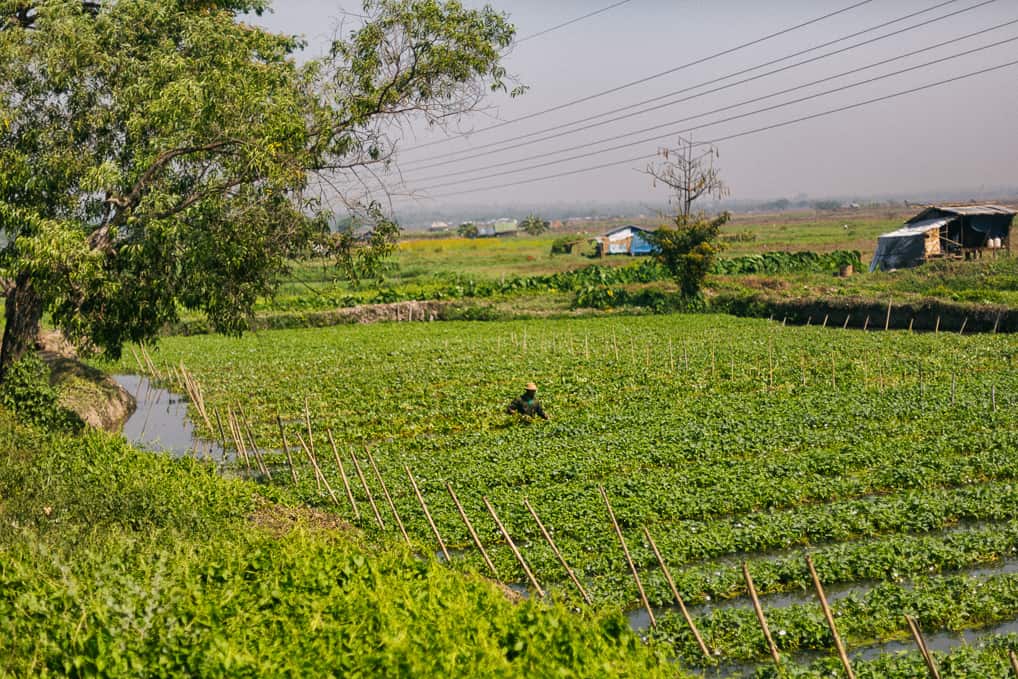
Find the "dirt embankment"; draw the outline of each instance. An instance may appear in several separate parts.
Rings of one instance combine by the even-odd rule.
[[[43,331],[35,342],[40,355],[51,371],[50,383],[57,388],[60,395],[60,405],[74,412],[88,425],[111,432],[119,432],[136,407],[136,402],[133,396],[121,387],[106,374],[79,361],[73,346],[57,331]]]
[[[428,300],[424,301],[409,301],[379,304],[369,304],[323,311],[307,312],[281,312],[257,316],[250,322],[249,330],[261,330],[324,327],[347,324],[362,324],[382,322],[426,322],[457,319],[470,320],[473,307],[462,301]],[[210,329],[204,321],[189,321],[179,323],[167,329],[167,334],[193,335],[210,333]]]
[[[798,325],[823,325],[854,328],[929,331],[973,333],[1018,333],[1018,309],[1001,305],[963,304],[931,299],[896,304],[892,302],[850,297],[842,298],[806,298],[776,299],[762,296],[727,300],[721,303],[727,312],[737,316],[761,317]]]

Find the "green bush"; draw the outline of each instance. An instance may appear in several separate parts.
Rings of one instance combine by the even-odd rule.
[[[74,413],[60,406],[58,392],[49,382],[50,370],[36,354],[28,354],[11,366],[4,380],[0,385],[0,404],[14,412],[24,421],[45,427],[65,431],[79,431],[83,426],[81,419]]]

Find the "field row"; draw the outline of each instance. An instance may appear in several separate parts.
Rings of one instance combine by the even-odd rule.
[[[240,338],[168,338],[152,356],[160,367],[185,364],[201,384],[208,408],[225,413],[241,404],[263,449],[279,447],[278,414],[298,463],[296,485],[281,466],[268,493],[337,513],[378,542],[402,541],[387,495],[419,554],[442,552],[420,502],[425,503],[456,568],[492,575],[446,487],[451,484],[502,582],[524,587],[530,579],[491,515],[487,500],[541,587],[576,606],[583,598],[524,503],[534,509],[596,607],[632,610],[641,599],[597,488],[605,488],[652,605],[669,606],[673,596],[642,529],[649,529],[682,594],[725,659],[755,661],[763,643],[751,610],[716,604],[745,597],[740,564],[747,561],[762,595],[773,604],[810,586],[800,550],[813,552],[822,582],[843,591],[836,604],[854,646],[901,634],[905,611],[919,615],[926,630],[955,629],[962,623],[942,611],[945,602],[963,597],[970,627],[1018,617],[1018,603],[1007,595],[1013,578],[960,576],[963,583],[992,582],[986,599],[956,589],[954,577],[930,577],[1002,563],[1018,549],[1018,494],[1017,341],[1004,335],[873,333],[701,315],[489,323],[407,324],[266,333]],[[827,650],[830,641],[816,604],[772,606],[787,651]],[[551,421],[523,422],[502,411],[527,380],[534,380]],[[656,634],[693,663],[699,651],[669,612]],[[309,419],[319,464],[337,499],[317,483],[296,436],[307,439]],[[331,431],[361,518],[356,521],[326,432]]]

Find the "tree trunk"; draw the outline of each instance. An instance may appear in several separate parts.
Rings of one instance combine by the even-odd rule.
[[[0,383],[5,379],[8,369],[33,347],[38,332],[43,309],[42,299],[35,291],[28,274],[22,273],[17,277],[13,286],[7,293],[5,308],[5,325],[0,353]]]

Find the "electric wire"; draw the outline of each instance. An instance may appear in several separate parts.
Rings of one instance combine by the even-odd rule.
[[[708,141],[696,142],[694,146],[714,145],[721,142],[774,130],[844,112],[861,108],[872,104],[886,101],[964,80],[1018,65],[1018,60],[1013,60],[1008,62],[897,92],[838,107],[788,120],[714,138]],[[592,172],[598,170],[652,159],[658,156],[657,152],[600,164],[538,177],[483,187],[479,187],[429,196],[430,199],[445,198],[504,189]]]
[[[462,180],[430,185],[418,190],[425,191],[457,184],[463,181],[474,182],[542,168],[562,163],[586,158],[682,134],[692,130],[710,127],[783,108],[890,78],[1018,41],[1018,36],[1015,36],[888,73],[776,104],[701,124],[691,128],[674,130],[622,144],[512,170],[507,170]],[[784,94],[841,76],[839,75],[802,85],[691,116],[611,137],[514,161],[492,165],[490,168],[530,161],[621,139],[666,127]],[[485,168],[474,168],[470,170],[445,174],[442,178],[481,171]],[[901,57],[884,60],[893,61]],[[1018,23],[1016,19],[1008,24]],[[958,42],[959,38],[949,42]]]
[[[997,1],[989,0],[882,35],[766,72],[692,95],[562,132],[558,134],[529,139],[549,132],[553,132],[642,106],[717,83],[862,35],[940,8],[959,0],[947,0],[934,6],[842,37],[834,40],[716,78],[583,118],[532,132],[466,149],[434,155],[426,159],[411,160],[401,163],[401,169],[414,172],[471,160],[555,139],[666,108],[681,103],[784,72],[927,26],[979,8]],[[523,143],[513,143],[527,139],[531,140]]]
[[[623,84],[515,118],[499,122],[473,131],[469,134],[478,134],[534,118],[577,105],[645,83],[653,80],[733,53],[845,13],[870,3],[875,0],[860,0],[851,5],[764,36],[680,65]],[[403,152],[408,152],[448,142],[467,134],[462,134],[408,147]]]
[[[609,11],[620,6],[630,2],[633,0],[621,0],[610,5],[583,15],[520,38],[515,41],[517,45],[530,40],[569,26],[587,19]]]

